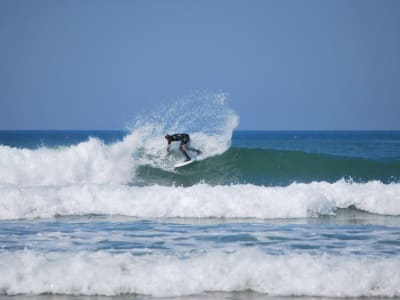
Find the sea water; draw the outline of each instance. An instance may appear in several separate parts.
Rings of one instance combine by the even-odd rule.
[[[240,118],[227,104],[223,95],[209,95],[200,99],[181,100],[159,111],[136,118],[129,130],[119,131],[0,131],[0,299],[271,299],[336,297],[379,297],[400,297],[400,132],[364,132],[234,131]],[[192,146],[205,152],[196,162],[176,171],[173,165],[184,158],[175,144],[170,154],[166,155],[165,133],[186,132],[190,134]]]

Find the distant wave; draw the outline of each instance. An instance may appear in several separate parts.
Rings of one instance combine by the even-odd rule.
[[[171,187],[156,185],[143,187],[122,185],[83,185],[35,187],[21,187],[13,185],[0,185],[0,219],[46,218],[61,215],[88,215],[92,214],[109,215],[122,215],[147,218],[211,218],[305,218],[334,214],[337,208],[344,208],[353,207],[370,213],[396,216],[400,215],[400,184],[395,183],[387,184],[377,181],[373,181],[365,183],[351,183],[341,180],[335,183],[321,182],[314,182],[307,184],[295,183],[285,187],[270,187],[245,184],[212,186],[207,184],[199,184],[189,187]]]
[[[336,297],[393,297],[400,296],[400,278],[398,274],[400,263],[399,257],[349,256],[316,255],[300,254],[270,255],[254,249],[248,249],[230,253],[216,251],[200,255],[194,255],[182,258],[158,255],[134,256],[128,253],[122,254],[112,254],[107,252],[85,253],[39,253],[29,250],[8,253],[0,251],[0,265],[5,276],[0,276],[0,294],[12,295],[23,294],[99,295],[113,296],[125,294],[158,296],[162,297],[191,295],[207,292],[223,292],[252,291],[273,296],[313,296]]]

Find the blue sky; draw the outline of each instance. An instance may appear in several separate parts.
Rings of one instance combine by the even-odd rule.
[[[158,105],[204,90],[227,93],[230,105],[240,116],[239,129],[278,130],[339,130],[400,129],[400,0],[336,0],[294,1],[216,0],[148,1],[8,0],[0,0],[0,129],[121,129],[143,110],[156,109]]]

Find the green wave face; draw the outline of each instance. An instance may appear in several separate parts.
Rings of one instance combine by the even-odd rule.
[[[322,154],[316,154],[294,151],[285,151],[258,149],[232,148],[223,154],[199,161],[173,172],[147,166],[138,167],[137,174],[138,184],[148,185],[152,184],[188,186],[202,182],[213,185],[223,185],[241,183],[247,183],[259,185],[287,185],[294,182],[304,182],[321,181],[334,182],[343,178],[352,180],[356,182],[365,182],[373,180],[378,180],[385,183],[396,182],[400,179],[400,160],[383,161],[344,157]]]

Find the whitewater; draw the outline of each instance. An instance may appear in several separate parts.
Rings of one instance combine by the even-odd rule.
[[[379,182],[357,183],[348,183],[343,180],[335,183],[315,182],[308,184],[294,183],[286,187],[267,187],[252,185],[211,186],[206,184],[198,184],[187,188],[181,187],[152,186],[142,187],[119,185],[77,185],[58,187],[24,187],[4,186],[0,188],[1,197],[0,202],[0,219],[48,218],[63,215],[88,215],[92,214],[119,215],[147,218],[172,218],[176,217],[187,218],[303,218],[334,214],[337,208],[346,208],[353,207],[370,213],[400,216],[400,184],[390,184],[386,185]]]
[[[13,299],[22,295],[42,299],[80,296],[135,297],[195,297],[201,299],[276,297],[400,297],[400,132],[279,132],[237,131],[239,116],[230,106],[226,95],[219,93],[201,93],[179,99],[153,111],[138,114],[125,131],[58,131],[0,131],[0,299]],[[194,163],[176,171],[173,166],[184,159],[176,142],[168,155],[164,136],[168,133],[190,133],[192,147],[203,150]]]
[[[374,259],[363,257],[314,256],[298,254],[275,256],[251,250],[228,254],[213,252],[183,260],[175,257],[157,255],[138,257],[128,254],[112,254],[101,252],[70,255],[53,253],[46,255],[26,251],[12,255],[6,254],[0,255],[0,261],[8,275],[0,280],[0,285],[7,294],[41,294],[46,293],[84,295],[105,295],[126,294],[153,295],[158,297],[191,295],[205,292],[228,292],[249,290],[274,296],[302,295],[335,297],[400,296],[400,289],[396,273],[400,266],[399,260],[395,258],[386,258]],[[364,281],[358,282],[360,274],[364,274]]]

